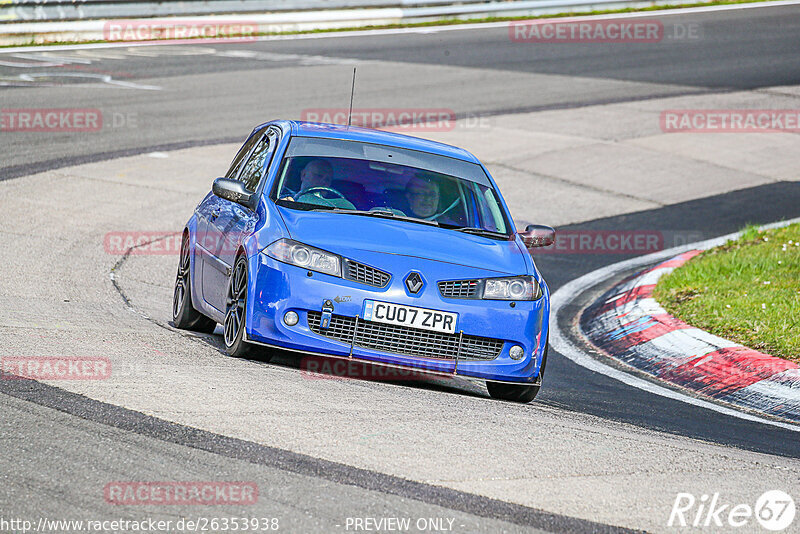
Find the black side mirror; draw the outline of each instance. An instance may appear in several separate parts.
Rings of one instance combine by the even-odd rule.
[[[552,227],[541,225],[532,224],[527,226],[524,232],[518,232],[518,235],[521,237],[527,248],[544,247],[552,245],[555,240],[555,231]]]
[[[252,207],[251,205],[255,195],[254,193],[246,189],[243,183],[234,179],[224,178],[218,178],[213,182],[212,192],[216,195],[227,200],[241,204],[247,207]]]

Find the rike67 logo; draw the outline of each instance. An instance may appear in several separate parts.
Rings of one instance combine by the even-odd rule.
[[[688,527],[705,528],[710,527],[741,528],[745,531],[756,532],[758,525],[769,531],[783,531],[794,522],[796,511],[795,503],[791,496],[781,490],[770,490],[761,495],[756,501],[754,506],[744,503],[735,504],[726,501],[717,493],[710,495],[704,494],[698,498],[689,493],[678,493],[673,505],[667,524],[668,527]]]

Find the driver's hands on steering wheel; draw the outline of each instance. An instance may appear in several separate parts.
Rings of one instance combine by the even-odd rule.
[[[296,200],[297,199],[310,194],[315,194],[319,192],[327,192],[331,193],[344,200],[347,200],[345,196],[340,192],[334,188],[322,186],[315,186],[299,192],[295,196]],[[317,195],[321,198],[326,198],[321,195]]]
[[[308,203],[336,208],[351,209],[355,209],[355,206],[340,192],[334,188],[323,186],[315,186],[299,192],[295,194],[292,200],[296,202]],[[309,196],[312,198],[303,199]]]

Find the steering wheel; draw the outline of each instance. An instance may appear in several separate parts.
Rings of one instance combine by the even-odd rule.
[[[427,220],[435,220],[440,217],[446,214],[456,207],[459,201],[459,198],[456,198],[447,208],[440,212],[435,213],[431,216],[424,218]]]
[[[344,200],[347,200],[345,196],[341,193],[335,189],[328,187],[320,186],[316,186],[318,187],[313,187],[301,192],[295,196],[295,201],[299,201],[300,198],[307,195],[312,194],[318,191],[326,191],[332,193],[337,197]]]

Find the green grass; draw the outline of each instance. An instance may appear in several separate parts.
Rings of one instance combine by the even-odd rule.
[[[656,11],[696,7],[758,3],[765,3],[777,0],[712,0],[703,2],[695,2],[653,6],[641,8],[626,8],[607,10],[597,10],[578,12],[571,12],[534,16],[469,18],[465,19],[456,18],[414,23],[405,23],[381,25],[357,26],[351,27],[268,33],[259,33],[254,35],[260,36],[283,35],[293,35],[311,33],[323,33],[385,29],[409,28],[466,24],[501,22],[555,18],[627,13]],[[9,45],[0,45],[0,48],[9,48],[29,46],[49,46],[79,44],[87,44],[113,42],[104,40],[87,40],[85,41],[56,41],[38,44],[33,41],[25,44]],[[186,42],[200,38],[185,38]],[[135,41],[120,41],[133,43]]]
[[[754,226],[747,227],[740,238],[704,252],[659,280],[653,296],[671,314],[694,326],[768,354],[800,362],[800,243],[800,223],[765,232]]]

